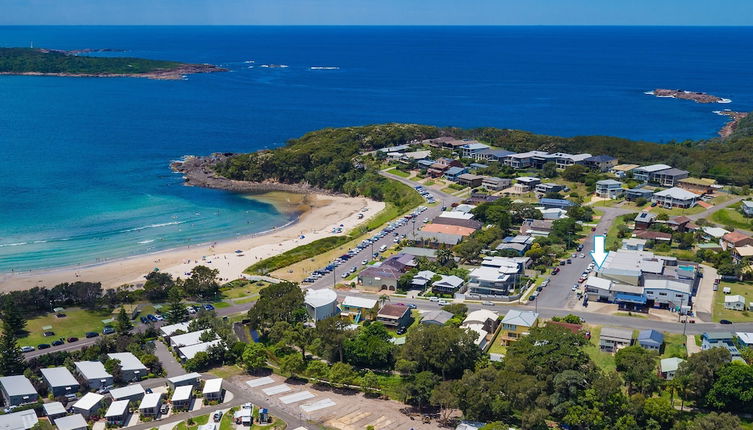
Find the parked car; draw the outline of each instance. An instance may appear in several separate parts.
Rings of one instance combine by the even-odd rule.
[[[106,335],[115,333],[115,329],[113,327],[107,326],[103,329],[102,333]]]
[[[52,331],[45,331],[43,334],[43,336],[48,337],[53,336],[56,334]]]
[[[417,305],[413,304],[408,304],[408,308],[411,309],[416,309],[417,307]]]
[[[79,338],[75,337],[69,337],[67,340],[68,343],[72,343],[75,342],[79,340]]]
[[[37,347],[38,351],[39,350],[47,349],[51,347],[49,344],[39,344]]]
[[[93,338],[98,336],[100,335],[96,332],[86,332],[85,335],[86,338]]]
[[[494,306],[494,303],[490,301],[483,301],[481,304],[485,306]]]
[[[407,330],[405,326],[401,326],[396,329],[396,334],[400,335],[405,334]]]
[[[560,268],[559,267],[555,267],[552,271],[552,275],[556,275],[560,272]]]
[[[213,305],[211,304],[205,304],[204,307],[205,310],[210,311],[215,309]]]
[[[157,321],[161,321],[164,320],[164,316],[163,318],[162,315],[158,314],[156,315],[155,316],[155,317]]]
[[[141,323],[145,324],[149,322],[148,318],[144,316],[141,316],[140,319]]]
[[[160,413],[163,415],[167,414],[169,410],[169,405],[165,403],[163,403],[160,410]]]
[[[35,350],[36,349],[32,346],[24,346],[20,348],[23,353],[31,352]]]
[[[728,320],[724,319],[723,319],[719,321],[720,323],[721,324],[728,325],[732,324],[732,322]]]
[[[148,314],[147,317],[148,320],[154,322],[158,321],[157,320],[157,318],[152,314]]]
[[[60,346],[64,344],[65,342],[61,339],[54,341],[50,344],[53,346]]]
[[[220,422],[222,415],[222,411],[218,411],[213,414],[213,421],[216,422]]]

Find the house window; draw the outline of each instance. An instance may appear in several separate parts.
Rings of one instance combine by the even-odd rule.
[[[659,293],[660,296],[667,296],[667,293]]]

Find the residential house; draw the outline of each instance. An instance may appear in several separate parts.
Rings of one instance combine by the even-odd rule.
[[[129,401],[127,400],[113,401],[108,408],[105,414],[105,418],[108,425],[120,427],[125,425],[128,423],[129,413]]]
[[[407,240],[413,244],[420,247],[436,249],[453,247],[462,241],[465,236],[453,234],[439,233],[435,233],[419,230],[414,232],[412,231],[407,234]]]
[[[357,322],[369,313],[368,312],[376,307],[378,302],[376,299],[358,297],[346,296],[340,306],[342,316],[348,317]]]
[[[193,402],[193,386],[189,385],[185,385],[176,388],[173,393],[171,400],[174,410],[190,410],[191,406]]]
[[[634,164],[622,164],[614,166],[609,171],[614,174],[619,178],[623,178],[628,177],[631,172],[641,166]]]
[[[674,216],[669,218],[666,223],[673,231],[682,232],[689,231],[691,224],[691,219],[685,216]]]
[[[113,385],[113,376],[106,371],[104,364],[98,361],[83,361],[74,363],[77,372],[83,379],[91,389],[96,390],[104,389]]]
[[[119,360],[121,368],[121,376],[123,380],[128,382],[133,381],[138,381],[147,375],[148,369],[140,361],[136,356],[129,352],[124,352],[120,353],[112,353],[108,354],[108,358]]]
[[[490,161],[494,161],[500,163],[505,164],[509,157],[516,153],[509,151],[505,150],[493,149],[487,149],[478,153],[477,159],[482,160]]]
[[[654,191],[650,189],[637,187],[639,188],[628,189],[624,191],[625,196],[626,200],[634,201],[640,198],[644,198],[648,201],[653,197]]]
[[[468,167],[474,171],[482,169],[485,169],[489,167],[489,165],[481,163],[471,163]]]
[[[436,294],[453,294],[459,290],[462,286],[464,282],[463,279],[453,275],[449,276],[445,275],[441,275],[441,279],[433,282],[432,285],[432,291]]]
[[[726,348],[730,353],[733,359],[741,355],[735,343],[735,335],[730,332],[706,332],[701,335],[701,350],[707,350],[718,347]]]
[[[141,384],[133,384],[124,387],[111,389],[109,392],[114,401],[120,400],[139,401],[145,396],[145,391]]]
[[[604,179],[596,182],[595,195],[599,197],[604,198],[614,199],[622,195],[623,191],[622,187],[623,183],[612,179]]]
[[[540,178],[523,176],[516,178],[516,182],[513,186],[513,192],[520,194],[529,192],[535,189],[535,186],[541,182]]]
[[[588,159],[592,158],[592,155],[587,153],[579,154],[556,153],[554,154],[550,154],[550,158],[554,158],[554,160],[558,169],[563,169],[569,166],[576,164],[586,165]]]
[[[476,230],[475,228],[467,227],[460,225],[441,224],[436,222],[435,223],[427,224],[423,226],[420,230],[421,231],[429,233],[441,233],[451,235],[457,235],[463,237],[473,234]]]
[[[406,327],[410,324],[411,316],[410,310],[407,306],[394,304],[385,304],[379,311],[377,315],[377,320],[386,326],[391,327],[399,327],[401,326]]]
[[[445,171],[443,176],[450,181],[457,182],[459,177],[464,174],[468,173],[468,169],[464,167],[451,166]]]
[[[35,412],[34,409],[29,409],[18,412],[8,413],[0,415],[0,428],[7,430],[28,430],[35,426],[39,421]]]
[[[5,406],[16,406],[36,402],[38,399],[38,394],[29,380],[24,375],[15,375],[9,376],[0,377],[0,390],[2,394]]]
[[[658,242],[667,243],[671,243],[672,239],[672,234],[657,231],[647,230],[635,230],[634,235],[638,238]]]
[[[642,211],[634,218],[635,226],[635,230],[646,230],[655,222],[656,218],[656,214],[652,213],[653,212]]]
[[[187,333],[180,335],[175,335],[170,338],[170,346],[173,348],[179,348],[194,345],[203,342],[201,337],[213,336],[213,332],[209,329],[204,329]]]
[[[139,413],[143,416],[152,417],[156,417],[160,413],[160,409],[162,402],[162,393],[157,392],[153,392],[145,395],[141,401],[139,408]]]
[[[536,237],[547,237],[551,232],[553,228],[553,220],[524,220],[518,232],[522,235],[528,235]]]
[[[397,287],[397,283],[407,267],[411,264],[413,257],[405,254],[396,254],[379,264],[375,264],[368,267],[359,273],[358,278],[358,283],[365,288],[374,291],[379,291],[383,289],[394,291]]]
[[[675,187],[679,185],[679,181],[683,179],[688,178],[690,172],[675,168],[669,168],[671,169],[660,170],[656,172],[651,173],[649,182],[658,184],[662,186],[669,187]]]
[[[481,229],[483,225],[480,221],[465,217],[459,218],[458,217],[442,216],[441,215],[434,218],[432,222],[434,224],[452,225],[469,228],[475,230]],[[467,214],[472,217],[472,214]]]
[[[469,313],[463,322],[460,327],[465,329],[469,329],[477,334],[477,338],[475,342],[480,348],[484,349],[491,337],[496,331],[500,323],[498,314],[492,311],[485,309],[481,309]]]
[[[719,240],[720,242],[724,235],[730,232],[722,228],[716,227],[702,227],[703,237],[706,240]]]
[[[480,267],[474,269],[469,273],[468,294],[479,296],[509,296],[518,286],[521,277],[524,273],[525,267],[525,258],[485,257]]]
[[[436,275],[433,271],[425,270],[426,271],[421,271],[416,274],[412,279],[411,286],[415,288],[423,290],[430,285],[432,278]]]
[[[546,198],[540,198],[539,202],[542,206],[549,209],[553,208],[558,209],[566,209],[577,204],[569,200],[564,199]]]
[[[309,317],[314,321],[319,321],[336,315],[340,312],[337,306],[337,294],[334,290],[327,288],[315,290],[313,289],[307,289],[306,292],[304,302]]]
[[[747,235],[743,233],[737,231],[733,231],[725,234],[722,238],[721,245],[726,249],[741,247],[749,245],[753,245],[753,237]]]
[[[656,202],[661,206],[667,208],[689,208],[695,205],[700,196],[696,194],[680,188],[674,187],[653,194],[652,201]]]
[[[593,156],[586,158],[583,162],[584,165],[592,169],[602,172],[606,172],[617,166],[617,158],[607,155],[599,155],[597,156]]]
[[[193,358],[200,352],[208,352],[210,348],[214,347],[218,345],[222,345],[222,339],[217,339],[215,340],[209,341],[183,347],[177,349],[177,354],[180,359],[184,362]]]
[[[511,250],[516,252],[521,255],[522,255],[530,248],[533,243],[534,239],[532,236],[522,235],[517,235],[513,237],[506,237],[495,249],[499,251]]]
[[[88,425],[85,418],[80,414],[73,415],[62,417],[55,420],[55,424],[58,430],[88,430]]]
[[[741,295],[725,295],[724,298],[724,307],[725,309],[742,311],[746,310],[746,302],[745,298]]]
[[[189,332],[189,322],[182,322],[175,324],[167,325],[160,327],[160,332],[163,337],[167,340],[169,340],[169,337],[176,333],[180,334],[184,334]]]
[[[744,346],[749,348],[753,348],[753,333],[749,332],[736,332],[737,340],[737,342]]]
[[[462,167],[462,163],[456,160],[445,158],[439,158],[435,163],[428,167],[427,174],[432,177],[439,177],[445,174],[446,171],[452,167]]]
[[[671,169],[671,166],[664,164],[653,164],[655,165],[643,166],[632,169],[633,178],[639,181],[646,182],[651,182],[651,175],[653,175],[660,171],[664,170]]]
[[[613,297],[611,290],[613,282],[608,279],[601,278],[591,275],[586,280],[584,284],[585,292],[589,300],[607,302],[612,301]]]
[[[421,159],[423,160],[418,160],[416,163],[417,168],[423,171],[425,171],[430,168],[436,163],[434,160],[428,159]]]
[[[485,176],[482,180],[482,186],[489,190],[498,191],[504,189],[508,187],[512,184],[512,180],[508,178],[502,178]]]
[[[675,376],[680,364],[686,360],[675,357],[669,357],[671,358],[662,359],[660,362],[660,375],[663,379],[668,380],[672,380]]]
[[[541,183],[536,185],[534,189],[535,192],[543,194],[552,193],[556,193],[565,189],[567,187],[564,185],[553,183]]]
[[[421,324],[430,325],[443,325],[447,323],[453,316],[451,313],[443,310],[434,310],[425,313],[422,315]]]
[[[481,186],[484,178],[483,176],[467,173],[465,173],[458,176],[457,179],[458,184],[469,187],[474,188]]]
[[[223,391],[222,386],[223,378],[216,378],[214,379],[210,379],[206,381],[203,389],[202,394],[206,402],[215,401],[220,402],[222,399],[222,395]]]
[[[753,217],[753,201],[742,201],[741,204],[741,209],[744,215],[748,217]]]
[[[521,337],[529,334],[531,328],[538,326],[538,313],[527,311],[509,310],[502,320],[501,323],[502,327],[498,337],[499,340],[502,345],[506,346],[516,341]]]
[[[472,192],[470,197],[465,200],[466,203],[473,204],[480,204],[497,201],[502,197],[488,194],[476,193]]]
[[[707,194],[713,193],[716,181],[712,179],[702,178],[694,178],[689,177],[678,180],[677,186],[691,192],[702,195]]]
[[[607,327],[603,327],[601,330],[599,343],[601,351],[610,352],[617,352],[618,350],[631,345],[633,335],[632,330],[619,328]]]
[[[54,368],[45,368],[40,370],[42,376],[54,397],[63,396],[75,396],[80,389],[80,385],[76,379],[66,367],[56,367]]]
[[[459,148],[461,148],[461,153],[463,158],[472,158],[477,160],[482,159],[481,154],[484,151],[490,149],[490,146],[474,141],[470,141]]]
[[[622,244],[622,248],[620,248],[624,250],[637,251],[643,251],[647,242],[646,240],[637,238],[629,238],[627,239],[623,239]]]
[[[101,394],[89,392],[84,395],[83,397],[73,404],[73,409],[74,413],[79,413],[85,417],[88,418],[96,413],[97,410],[101,407],[101,403],[104,398]]]
[[[638,335],[637,340],[638,345],[646,349],[654,351],[660,351],[664,342],[664,336],[661,332],[651,329],[641,330]]]
[[[199,385],[201,376],[198,372],[193,372],[173,377],[167,379],[169,388],[174,390],[178,386],[190,385],[195,387]]]
[[[51,423],[57,418],[67,415],[67,411],[61,402],[53,401],[55,402],[49,402],[42,405],[45,416],[47,416]],[[0,428],[4,428],[1,424]]]
[[[416,257],[424,257],[430,261],[434,261],[436,259],[436,255],[437,251],[433,249],[426,248],[410,247],[402,247],[402,253]]]
[[[732,254],[734,259],[739,262],[743,259],[748,258],[748,259],[753,258],[753,245],[744,245],[746,246],[736,247],[732,249]]]
[[[410,145],[406,144],[401,144],[403,145],[399,145],[382,148],[378,149],[379,152],[387,153],[400,152],[404,152],[410,149]]]
[[[691,290],[691,285],[686,283],[667,279],[646,279],[644,282],[644,291],[647,301],[647,306],[678,310],[685,306],[689,306],[692,295]]]
[[[516,169],[522,169],[530,167],[534,164],[534,157],[539,156],[545,156],[549,154],[547,152],[537,151],[531,151],[523,153],[511,154],[505,160],[505,164]]]

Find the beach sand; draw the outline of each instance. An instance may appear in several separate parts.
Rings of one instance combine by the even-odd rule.
[[[305,196],[286,193],[267,193],[253,198],[273,203],[282,211],[303,212],[298,221],[288,226],[262,234],[148,254],[85,267],[72,267],[28,272],[20,274],[6,273],[0,274],[0,291],[4,292],[42,286],[51,287],[59,283],[81,281],[101,282],[104,288],[113,288],[127,284],[141,285],[144,281],[144,275],[155,269],[182,277],[195,266],[202,264],[220,271],[219,277],[224,281],[239,278],[244,269],[258,261],[321,238],[331,236],[333,227],[343,226],[343,234],[374,216],[384,208],[384,203],[360,197],[356,198],[337,196],[310,194]],[[358,213],[367,208],[363,219],[358,219]],[[237,254],[235,250],[241,250],[243,254]]]

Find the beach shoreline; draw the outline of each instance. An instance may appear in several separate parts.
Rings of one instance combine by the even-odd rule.
[[[104,288],[115,288],[125,285],[141,285],[144,281],[144,275],[155,269],[182,277],[195,266],[202,264],[219,270],[222,282],[239,278],[245,268],[260,260],[324,237],[332,236],[331,229],[343,225],[343,234],[372,217],[384,208],[384,203],[361,197],[351,197],[315,194],[305,194],[303,199],[306,209],[295,218],[282,226],[265,231],[217,241],[165,250],[86,265],[35,270],[30,272],[0,273],[0,293],[43,286],[52,287],[60,283],[81,281],[101,282]],[[303,207],[299,202],[290,206],[297,208],[297,213]],[[358,219],[358,213],[364,213],[364,219]],[[283,197],[279,195],[270,197],[274,200]],[[244,252],[235,253],[236,249]]]

